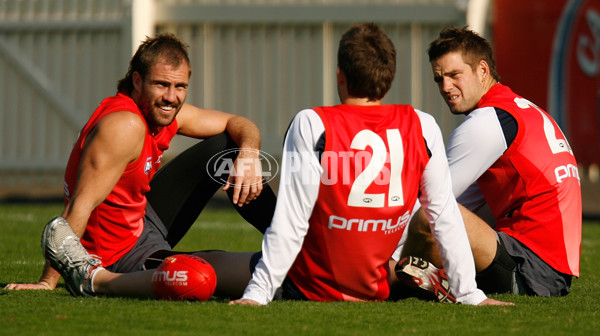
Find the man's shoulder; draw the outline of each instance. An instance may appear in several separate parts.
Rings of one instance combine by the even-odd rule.
[[[318,117],[317,111],[316,110],[320,108],[314,107],[312,108],[302,109],[296,114],[295,119],[312,119]]]
[[[498,125],[498,119],[495,107],[492,106],[478,107],[466,116],[464,121],[453,131],[453,137],[457,134],[472,133],[478,134],[487,132],[485,130],[492,126]]]
[[[308,130],[312,130],[312,133],[322,133],[324,130],[324,126],[323,121],[316,110],[319,108],[310,108],[308,109],[304,109],[298,112],[294,117],[290,125],[289,130],[295,131]]]
[[[134,101],[129,97],[122,94],[116,94],[118,95],[108,97],[102,100],[87,122],[82,131],[84,134],[102,124],[101,127],[105,125],[110,125],[107,127],[112,127],[116,124],[115,121],[124,122],[125,125],[133,126],[144,123],[143,117]]]
[[[504,109],[512,109],[516,98],[522,98],[511,90],[508,86],[504,85],[501,83],[497,83],[489,89],[483,96],[479,102],[477,108],[490,107],[498,107]]]
[[[129,116],[133,121],[134,115],[138,115],[138,119],[142,118],[142,115],[136,103],[129,97],[125,95],[121,94],[116,94],[118,95],[108,97],[102,100],[90,118],[90,121],[94,124],[108,116],[118,112],[126,113],[125,116]]]
[[[145,134],[147,127],[143,118],[139,115],[130,111],[124,110],[122,111],[118,110],[106,115],[99,120],[96,126],[97,127],[106,131],[119,134],[124,133],[132,136]]]
[[[434,116],[428,113],[418,109],[414,108],[414,110],[416,114],[419,118],[421,122],[422,123],[433,124],[437,125],[437,123]]]
[[[139,108],[132,98],[122,93],[118,93],[115,95],[104,98],[98,106],[97,110],[109,110],[120,109],[134,111],[139,111]]]

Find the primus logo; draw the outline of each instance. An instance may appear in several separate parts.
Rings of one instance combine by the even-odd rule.
[[[155,271],[151,280],[155,282],[161,281],[159,282],[165,282],[169,283],[174,282],[180,285],[187,285],[188,275],[187,276],[188,271]]]
[[[578,173],[578,168],[572,164],[569,164],[565,166],[560,166],[555,169],[555,176],[558,183],[562,183],[563,179],[570,177],[573,177],[580,181],[579,172]]]
[[[390,234],[404,229],[410,220],[410,213],[407,211],[406,213],[395,220],[391,218],[387,219],[348,219],[333,215],[329,217],[328,229],[335,229],[354,230],[360,232],[373,231],[371,232],[382,231],[386,234]]]

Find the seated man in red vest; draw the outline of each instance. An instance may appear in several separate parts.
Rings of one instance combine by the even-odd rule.
[[[439,300],[475,305],[505,304],[488,298],[476,286],[474,265],[467,237],[457,204],[452,194],[450,178],[440,130],[432,117],[407,105],[384,105],[381,100],[391,87],[396,68],[396,53],[392,41],[376,24],[353,25],[343,36],[339,44],[337,82],[341,105],[311,108],[299,112],[292,122],[285,140],[282,162],[282,174],[274,218],[263,239],[262,256],[241,299],[230,302],[234,304],[265,305],[275,298],[322,301],[380,301],[390,298],[394,269],[388,263],[408,223],[416,200],[420,200],[441,250],[447,277],[441,276],[435,293]],[[455,298],[448,297],[448,287],[453,291]]]
[[[460,204],[476,266],[478,287],[488,293],[509,293],[544,296],[563,296],[569,293],[572,277],[579,275],[582,222],[581,192],[577,163],[567,140],[556,123],[548,114],[533,103],[513,92],[499,81],[491,48],[486,40],[468,29],[449,28],[442,31],[437,39],[430,44],[429,57],[435,81],[452,114],[466,115],[464,122],[453,131],[448,144],[447,154],[452,180],[452,189]],[[405,247],[402,251],[404,270],[400,272],[407,280],[422,284],[435,270],[428,260],[438,267],[443,267],[435,244],[422,244],[431,234],[424,218],[421,214],[410,223]],[[485,220],[472,212],[488,208],[493,216]]]
[[[55,265],[64,277],[68,290],[74,295],[95,295],[92,280],[95,274],[136,274],[143,270],[155,268],[168,256],[179,252],[171,251],[192,225],[208,201],[223,184],[241,215],[263,233],[270,223],[275,203],[274,194],[266,184],[263,190],[262,173],[259,162],[260,133],[257,127],[246,118],[214,110],[198,108],[185,103],[191,71],[191,67],[186,44],[171,34],[163,34],[144,40],[131,60],[128,73],[118,82],[117,94],[103,100],[81,131],[70,155],[65,174],[65,208],[61,216],[51,221],[49,234],[57,228],[63,233],[56,239],[63,240],[57,246],[62,254],[62,262]],[[179,155],[159,170],[162,155],[176,134],[204,140]],[[8,284],[7,289],[54,289],[61,275],[48,262],[37,284]],[[150,295],[151,271],[146,281],[122,281],[125,287],[111,286],[117,293],[126,294],[130,292]],[[237,172],[223,177],[208,163],[212,156],[226,152],[234,154],[227,157],[233,165],[228,171]],[[220,255],[219,251],[195,252],[210,261]],[[110,284],[98,277],[95,285]]]

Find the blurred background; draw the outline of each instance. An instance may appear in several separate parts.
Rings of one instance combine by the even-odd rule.
[[[61,199],[64,169],[70,150],[79,130],[103,97],[115,94],[117,81],[126,73],[130,57],[145,37],[160,32],[174,32],[189,45],[193,72],[187,101],[195,105],[243,115],[257,124],[263,135],[263,150],[276,157],[280,155],[284,134],[293,116],[303,108],[338,103],[335,81],[337,43],[341,35],[352,23],[370,21],[380,24],[395,43],[398,54],[397,76],[384,102],[409,104],[433,115],[441,126],[445,139],[464,118],[451,115],[438,94],[427,58],[427,46],[444,27],[468,25],[491,41],[502,82],[547,111],[558,121],[569,140],[578,160],[583,193],[584,216],[600,216],[600,22],[600,0],[223,0],[0,0],[0,201]],[[194,143],[190,139],[176,138],[165,156],[167,160]]]

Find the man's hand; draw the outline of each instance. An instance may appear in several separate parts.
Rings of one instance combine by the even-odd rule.
[[[60,275],[57,271],[52,268],[48,262],[46,262],[42,271],[42,275],[37,283],[24,283],[26,284],[11,283],[5,286],[4,289],[11,290],[53,290],[56,286],[59,280]]]
[[[478,304],[478,306],[498,305],[505,305],[514,306],[514,303],[495,300],[490,298],[487,298],[487,299]]]
[[[51,290],[55,289],[51,287],[50,284],[44,281],[40,281],[42,282],[34,283],[36,284],[28,283],[23,284],[13,283],[9,284],[4,287],[4,289],[11,290]]]
[[[261,306],[261,304],[253,300],[249,299],[237,299],[239,300],[234,300],[229,302],[229,305],[242,305],[257,306]]]
[[[251,149],[240,149],[227,182],[223,189],[225,191],[233,186],[233,195],[232,202],[240,207],[251,202],[259,196],[263,189],[262,165],[259,156],[259,151]]]

